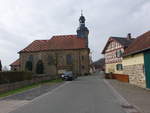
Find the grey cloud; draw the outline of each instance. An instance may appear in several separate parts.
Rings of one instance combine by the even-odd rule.
[[[79,19],[81,9],[82,9],[86,18],[86,24],[90,30],[89,39],[89,43],[92,53],[93,59],[96,60],[101,57],[102,57],[101,52],[109,36],[126,36],[127,33],[130,32],[132,33],[134,37],[148,30],[149,30],[150,26],[149,22],[150,18],[150,14],[149,9],[150,5],[150,1],[146,0],[121,0],[123,1],[117,0],[59,0],[59,2],[55,0],[20,0],[22,1],[16,0],[6,0],[4,1],[0,1],[0,43],[4,46],[0,48],[0,59],[2,59],[4,65],[8,65],[18,57],[17,52],[25,47],[34,40],[39,39],[49,39],[52,35],[63,34],[75,34],[78,26],[78,17]]]

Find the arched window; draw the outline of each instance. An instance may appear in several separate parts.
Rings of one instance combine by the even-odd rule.
[[[48,63],[49,65],[53,65],[54,63],[54,58],[52,56],[48,56]]]
[[[33,55],[30,55],[28,58],[27,62],[26,60],[25,69],[28,71],[32,71],[33,67]]]
[[[39,74],[43,74],[44,72],[44,66],[42,60],[39,60],[36,65],[36,73]]]
[[[71,55],[67,55],[66,58],[67,64],[70,65],[73,63],[73,60]]]
[[[32,71],[33,65],[32,67],[32,62],[31,61],[27,61],[25,65],[25,69],[28,71]]]

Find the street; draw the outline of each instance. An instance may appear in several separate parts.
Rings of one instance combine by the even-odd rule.
[[[45,94],[33,100],[28,104],[27,104],[12,112],[10,113],[125,113],[124,111],[119,104],[116,98],[112,93],[112,92],[109,88],[104,82],[103,79],[100,79],[100,76],[88,76],[84,77],[81,77],[74,81],[69,81],[64,84]]]

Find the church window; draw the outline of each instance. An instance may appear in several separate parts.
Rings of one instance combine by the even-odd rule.
[[[25,64],[25,69],[28,71],[32,71],[33,67],[33,55],[30,55],[28,58],[28,59]]]
[[[84,60],[84,56],[82,56],[82,60]]]
[[[28,59],[28,61],[31,61],[32,63],[33,59],[33,55],[30,55]]]
[[[82,65],[82,69],[85,69],[85,66]]]
[[[67,64],[70,65],[73,63],[72,56],[71,55],[67,55],[66,58]]]
[[[39,74],[43,74],[44,72],[44,66],[42,60],[39,60],[36,65],[36,73]]]
[[[32,62],[28,60],[25,65],[25,69],[28,71],[32,71],[33,65],[32,67]]]
[[[54,60],[53,56],[48,56],[48,64],[50,65],[54,64]]]

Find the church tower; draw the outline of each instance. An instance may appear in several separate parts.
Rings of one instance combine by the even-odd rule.
[[[81,38],[85,38],[86,42],[86,46],[88,49],[88,37],[89,31],[87,27],[85,25],[85,18],[82,13],[81,11],[81,15],[79,19],[79,27],[77,29],[77,37]]]

